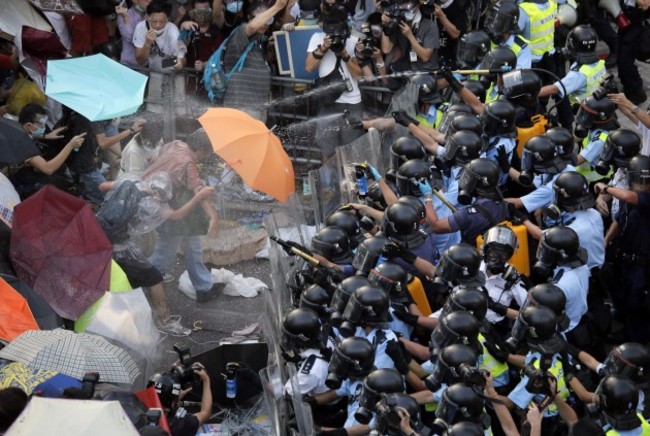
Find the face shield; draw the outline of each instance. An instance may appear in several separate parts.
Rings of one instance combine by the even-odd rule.
[[[547,245],[543,237],[538,246],[537,252],[536,254],[537,260],[533,266],[533,271],[535,276],[541,279],[550,277],[550,276],[557,264],[559,254],[557,250]]]
[[[369,273],[368,279],[371,284],[382,288],[387,291],[391,301],[397,303],[407,304],[410,302],[407,295],[406,296],[407,289],[404,288],[404,284],[397,280],[394,280],[381,274],[374,269]]]
[[[507,227],[501,226],[496,226],[489,229],[484,236],[484,251],[499,250],[503,252],[507,256],[506,261],[512,256],[518,247],[518,240],[514,231]]]
[[[361,371],[361,366],[359,361],[350,359],[346,356],[337,348],[336,348],[333,353],[328,366],[328,373],[325,385],[331,389],[338,389],[342,383],[348,376],[352,369],[356,368],[358,372]]]
[[[467,205],[471,204],[472,199],[475,195],[477,187],[481,181],[481,177],[467,168],[465,168],[460,178],[459,184],[459,188],[458,199],[459,203],[463,205]]]
[[[471,345],[470,339],[464,336],[461,336],[447,327],[444,322],[440,322],[433,331],[430,338],[432,348],[439,351],[451,344],[458,344]]]
[[[461,147],[453,138],[453,135],[447,135],[445,143],[445,148],[444,159],[447,161],[451,161],[455,158]],[[453,121],[453,117],[447,117],[448,121],[449,120],[446,131],[447,131]],[[446,120],[443,118],[443,122]]]
[[[456,57],[459,64],[461,68],[466,69],[472,69],[480,63],[481,59],[480,59],[482,52],[481,48],[477,45],[466,41],[461,38],[460,42],[458,44],[457,53]]]
[[[331,307],[333,312],[330,318],[330,322],[333,326],[337,327],[341,325],[343,315],[342,314],[346,309],[347,303],[350,298],[350,294],[343,290],[341,286],[337,286],[333,295],[331,302]]]
[[[358,300],[354,294],[352,294],[349,299],[343,313],[343,319],[348,322],[355,324],[358,324],[367,308],[367,307],[361,304]]]
[[[522,315],[523,311],[523,307],[520,311],[520,315],[516,319],[513,325],[511,332],[511,336],[515,343],[519,344],[523,343],[526,338],[529,327],[528,323],[524,320]]]
[[[576,115],[576,125],[588,130],[592,127],[597,116],[597,112],[582,103],[581,103],[578,111]]]
[[[523,81],[521,69],[503,74],[502,77],[503,84],[502,91],[503,94],[508,96],[508,98],[513,98],[520,97],[527,94]]]
[[[609,354],[603,363],[603,371],[604,375],[616,374],[628,377],[634,380],[638,379],[640,373],[642,373],[643,369],[624,359],[619,350],[616,346]]]
[[[511,23],[513,19],[510,15],[501,14],[496,8],[490,8],[487,13],[486,22],[486,29],[485,29],[490,36],[493,40],[499,40],[503,37],[505,33],[510,31]]]
[[[641,171],[629,171],[629,169],[626,173],[626,179],[628,186],[632,187],[634,183],[635,184],[644,187],[650,186],[650,171],[645,170]]]
[[[376,265],[381,256],[382,249],[384,244],[382,243],[380,248],[379,243],[376,248],[366,241],[358,246],[352,263],[353,269],[366,273],[372,270]]]
[[[443,254],[436,268],[436,276],[442,279],[446,282],[451,284],[456,282],[459,277],[468,278],[471,276],[469,269],[465,266],[461,266],[448,257],[447,255]]]
[[[375,406],[379,399],[379,393],[368,386],[366,382],[364,382],[363,387],[361,393],[359,397],[359,406],[357,410],[354,415],[355,419],[360,423],[366,425],[370,422],[372,418],[372,414],[375,410]]]

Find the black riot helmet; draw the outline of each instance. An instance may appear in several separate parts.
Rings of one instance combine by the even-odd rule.
[[[380,399],[375,406],[376,414],[374,427],[380,434],[395,435],[401,435],[400,425],[401,419],[397,408],[406,410],[410,418],[410,425],[415,431],[419,431],[423,426],[420,415],[420,408],[416,399],[409,395],[404,393],[394,393],[392,394],[384,394],[380,395]]]
[[[500,0],[488,10],[485,23],[486,30],[492,41],[496,43],[500,43],[505,42],[505,38],[506,34],[510,34],[519,33],[519,28],[518,23],[520,11],[516,2],[508,0]]]
[[[344,320],[355,325],[361,325],[382,326],[391,320],[389,313],[390,300],[388,294],[383,288],[376,286],[368,285],[357,289],[350,297],[346,306],[343,316]]]
[[[482,290],[481,288],[474,285],[461,285],[453,289],[442,309],[441,317],[449,313],[456,311],[465,311],[469,312],[480,321],[484,319],[487,312],[488,304],[487,296]]]
[[[339,210],[330,214],[325,220],[325,226],[334,226],[342,228],[347,234],[350,242],[350,246],[353,251],[364,238],[356,215],[353,211]]]
[[[452,122],[455,117],[462,113],[465,114],[472,115],[473,113],[472,109],[466,103],[458,102],[460,103],[455,103],[448,107],[444,113],[441,121],[437,129],[440,132],[446,135],[450,128]]]
[[[298,355],[300,351],[311,348],[322,349],[326,347],[327,336],[326,332],[323,328],[318,314],[313,310],[306,308],[299,308],[289,311],[285,316],[282,324],[281,347],[285,353],[293,353],[293,355]]]
[[[390,147],[390,155],[391,169],[397,171],[402,164],[412,159],[424,159],[426,156],[426,151],[421,141],[415,137],[410,135],[399,137]]]
[[[490,37],[484,30],[473,30],[466,33],[459,40],[457,52],[457,61],[460,67],[464,69],[474,69],[480,64],[486,54],[490,49]]]
[[[377,264],[381,256],[386,244],[390,242],[384,235],[377,235],[376,236],[365,239],[358,247],[353,260],[352,265],[357,272],[362,275],[367,276],[370,272]]]
[[[634,184],[644,187],[650,186],[650,157],[643,155],[638,155],[631,159],[627,167],[626,177],[628,185],[634,190]]]
[[[588,183],[585,177],[576,171],[568,171],[559,175],[553,183],[553,188],[555,196],[555,203],[560,211],[565,211],[572,212],[580,210],[587,210],[595,205],[595,201],[589,189]]]
[[[346,231],[339,227],[330,226],[322,229],[312,237],[311,243],[311,247],[314,252],[337,264],[348,264],[352,262],[352,253],[350,247],[350,241]]]
[[[416,87],[418,91],[418,104],[426,104],[437,105],[441,104],[443,100],[439,91],[436,79],[430,74],[424,73],[422,74],[418,74],[411,78],[410,83]]]
[[[638,405],[639,397],[638,389],[635,383],[629,378],[625,376],[616,374],[611,374],[603,378],[596,390],[596,394],[598,406],[604,417],[606,422],[616,431],[622,431],[635,429],[641,427],[641,420],[638,418],[636,409]]]
[[[413,207],[417,212],[420,219],[419,224],[424,224],[426,220],[426,210],[423,202],[419,200],[416,196],[410,195],[402,195],[398,200],[398,201],[409,205]]]
[[[181,383],[168,373],[155,373],[149,380],[146,387],[148,388],[153,386],[157,393],[162,406],[166,409],[170,409],[173,407],[175,400],[179,397],[181,390]]]
[[[346,378],[362,379],[370,373],[374,365],[375,351],[374,347],[367,339],[358,337],[350,337],[343,340],[334,351],[330,360],[328,367],[328,375],[325,383],[328,388],[333,389],[338,389]]]
[[[484,429],[489,427],[489,419],[484,410],[484,400],[476,391],[475,387],[462,383],[458,383],[449,387],[443,392],[441,400],[436,411],[436,421],[441,423],[443,427],[448,427],[459,422],[471,422],[484,425]]]
[[[408,304],[411,302],[410,295],[408,291],[408,284],[409,276],[405,269],[400,265],[394,262],[389,261],[385,261],[376,266],[370,273],[368,277],[371,284],[382,288],[388,293],[391,302],[402,304]]]
[[[459,203],[465,205],[471,204],[473,198],[480,197],[495,200],[501,199],[501,194],[498,188],[498,183],[500,175],[500,171],[497,164],[492,160],[485,158],[479,158],[473,160],[465,166],[464,170],[460,178],[458,198]]]
[[[483,103],[485,103],[487,90],[482,82],[478,80],[466,80],[461,82],[463,86],[471,92]]]
[[[456,113],[452,120],[446,133],[445,134],[447,138],[459,131],[471,131],[480,136],[483,132],[482,125],[480,119],[476,116],[472,114],[460,113]]]
[[[481,121],[485,134],[489,136],[505,136],[514,137],[518,134],[515,123],[516,119],[516,111],[512,103],[506,100],[496,100],[486,104],[481,115]]]
[[[526,69],[524,70],[517,70],[506,73],[502,76],[503,82],[502,93],[510,102],[520,102],[523,104],[530,104],[536,102],[540,91],[542,87],[542,81],[536,72]]]
[[[600,175],[607,175],[611,169],[612,163],[617,168],[626,168],[629,161],[640,152],[642,144],[641,137],[633,130],[620,128],[609,133],[606,140],[595,169]]]
[[[432,174],[430,167],[424,160],[418,159],[412,159],[400,165],[396,178],[397,187],[401,195],[412,195],[418,197],[423,196],[418,186],[418,182],[423,181],[429,182],[431,180]]]
[[[539,284],[550,276],[554,269],[558,266],[566,265],[574,268],[586,264],[586,252],[580,245],[579,239],[577,234],[572,228],[564,226],[555,226],[543,232],[537,250],[537,260],[533,266],[533,274]]]
[[[447,428],[442,434],[442,436],[482,436],[485,434],[485,430],[482,424],[471,422],[459,422]]]
[[[479,282],[482,285],[479,272],[481,260],[480,253],[474,246],[463,243],[458,244],[454,244],[444,251],[438,264],[435,273],[436,277],[453,286],[458,284]]]
[[[430,391],[435,392],[439,390],[443,383],[449,385],[462,382],[465,368],[471,368],[476,366],[478,359],[477,354],[473,349],[466,345],[460,344],[454,344],[444,347],[437,355],[432,356],[432,360],[436,365],[433,373],[425,379],[425,385]]]
[[[343,313],[352,294],[355,291],[359,288],[370,284],[367,278],[359,275],[356,275],[343,279],[336,287],[331,302],[332,313],[330,319],[330,324],[337,327],[340,326],[343,320]]]
[[[558,319],[552,309],[542,306],[527,306],[520,315],[521,319],[527,327],[526,338],[526,343],[531,351],[535,351],[547,356],[561,352],[566,347],[561,335],[558,332]],[[513,328],[513,338],[515,335],[515,329],[517,322]]]
[[[482,151],[482,141],[479,135],[473,131],[465,130],[460,130],[447,137],[445,145],[445,150],[444,159],[449,162],[458,165],[466,165],[471,161],[478,158]],[[476,121],[480,127],[480,123],[476,117],[468,116],[470,118]]]
[[[552,139],[545,135],[538,135],[529,139],[522,150],[520,182],[528,185],[532,184],[534,174],[545,174],[554,175],[563,171],[566,167],[567,163],[558,155],[557,148]]]
[[[546,131],[545,135],[552,140],[556,147],[557,153],[562,159],[567,160],[572,156],[575,145],[575,140],[573,135],[570,130],[562,127],[554,127]]]
[[[387,206],[386,202],[380,187],[377,182],[373,182],[368,186],[368,190],[367,195],[364,201],[365,204],[377,210],[384,211]]]
[[[637,383],[643,383],[647,381],[648,375],[645,369],[650,367],[650,351],[643,345],[632,342],[628,342],[613,348],[603,363],[603,368],[602,373],[607,374],[616,374],[623,375],[630,378]]]
[[[330,304],[333,296],[324,288],[316,284],[312,284],[303,290],[300,297],[299,304],[299,308],[307,308],[315,311],[322,320],[329,319],[331,312],[331,308]]]
[[[404,393],[404,381],[402,376],[396,369],[382,368],[373,371],[365,378],[359,399],[359,407],[354,415],[355,419],[362,424],[368,424],[372,418],[372,414],[375,410],[375,407],[381,398],[381,394]]]
[[[577,137],[585,137],[590,128],[600,126],[604,126],[611,123],[617,119],[616,114],[616,105],[607,96],[597,100],[594,96],[589,96],[580,102],[580,107],[576,115],[576,124],[575,133]]]
[[[441,317],[438,324],[431,334],[431,345],[434,355],[438,354],[446,347],[452,344],[463,344],[469,346],[478,353],[481,347],[478,341],[478,336],[480,328],[480,322],[470,312],[464,311],[455,311]]]
[[[408,204],[403,202],[397,202],[386,209],[381,225],[381,230],[384,236],[388,237],[391,241],[405,248],[415,248],[421,245],[426,239],[427,235],[419,230],[420,216],[417,210]]]
[[[492,48],[485,56],[481,65],[481,68],[492,70],[500,70],[504,72],[510,71],[515,69],[517,64],[517,57],[513,50],[506,46],[497,46],[499,47]]]
[[[598,58],[596,54],[596,49],[598,41],[598,36],[596,31],[589,25],[578,25],[571,30],[567,36],[566,47],[571,58],[575,59],[578,64],[589,64],[598,61]]]
[[[541,306],[546,307],[552,310],[558,318],[560,330],[563,331],[567,329],[570,321],[565,311],[566,305],[566,296],[562,290],[556,285],[549,283],[544,283],[533,286],[529,289],[527,297],[526,305]]]

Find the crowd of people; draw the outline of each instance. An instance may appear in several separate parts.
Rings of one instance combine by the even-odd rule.
[[[119,119],[95,122],[47,97],[20,64],[17,45],[0,39],[1,112],[34,141],[38,151],[0,176],[24,199],[50,184],[88,200],[113,247],[113,256],[133,286],[147,288],[160,331],[182,337],[191,333],[168,308],[163,287],[180,246],[199,305],[214,300],[220,290],[202,259],[200,235],[217,235],[219,218],[197,165],[213,151],[206,132],[198,128],[182,140],[162,136],[161,103],[169,89],[210,104],[240,109],[265,123],[272,115],[271,77],[277,75],[273,31],[293,32],[300,26],[321,26],[308,40],[304,70],[319,73],[314,85],[318,111],[329,122],[314,133],[323,161],[373,127],[392,138],[387,162],[352,164],[359,201],[330,212],[309,247],[279,240],[288,255],[308,258],[311,263],[290,277],[287,289],[295,305],[284,314],[280,335],[283,360],[297,368],[297,384],[288,383],[284,392],[308,402],[320,435],[361,435],[588,434],[650,435],[650,410],[645,409],[650,330],[646,317],[650,284],[650,114],[640,107],[647,97],[635,60],[646,60],[648,0],[557,2],[550,0],[499,1],[463,0],[278,0],[269,3],[262,0],[135,0],[119,3],[99,2],[84,15],[66,16],[44,13],[71,57],[102,53],[149,76],[146,109],[127,125]],[[192,434],[211,416],[211,391],[205,388],[201,411],[191,416],[179,405],[180,385],[174,374],[164,373],[150,380],[160,395],[174,435]],[[1,430],[5,430],[28,401],[14,388],[0,392]],[[3,212],[1,274],[15,275],[9,256],[11,215]],[[395,98],[363,91],[367,84],[391,89]],[[209,386],[210,376],[198,365],[195,376]],[[621,128],[617,114],[627,117],[636,129]],[[386,116],[376,116],[368,107],[387,109]],[[146,242],[154,230],[157,236],[152,251]],[[605,41],[609,53],[600,53],[599,41]],[[618,66],[618,81],[607,70]]]

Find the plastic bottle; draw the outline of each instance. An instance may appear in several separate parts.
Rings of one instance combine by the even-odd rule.
[[[365,175],[362,170],[358,169],[356,170],[355,171],[355,175],[357,183],[358,193],[358,197],[361,199],[365,199],[367,195],[368,191],[366,178]]]

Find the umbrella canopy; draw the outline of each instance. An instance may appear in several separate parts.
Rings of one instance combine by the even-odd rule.
[[[0,339],[10,342],[22,333],[29,330],[38,330],[39,328],[25,298],[10,286],[7,282],[0,278]]]
[[[16,277],[0,273],[0,277],[5,281],[26,300],[39,328],[45,330],[52,330],[58,328],[63,327],[63,321],[59,315],[50,307],[48,303],[33,290],[28,284]]]
[[[48,185],[15,207],[11,240],[10,258],[18,276],[27,283],[62,317],[75,320],[80,316],[109,289],[109,284],[112,247],[98,223],[89,204],[52,186]]]
[[[48,61],[46,83],[46,95],[76,111],[92,121],[106,120],[128,115],[135,113],[143,101],[147,77],[124,66],[101,54],[91,56]]]
[[[5,389],[11,387],[15,387],[19,388],[29,395],[40,385],[58,374],[55,370],[34,370],[21,362],[12,362],[0,368],[0,389]]]
[[[28,134],[14,124],[0,118],[0,166],[5,166],[11,164],[21,163],[31,157],[39,155],[40,153],[35,143],[28,135]]]
[[[0,357],[10,360],[20,362],[34,369],[43,369],[54,370],[74,378],[81,380],[87,372],[99,372],[101,382],[122,383],[131,384],[139,374],[139,370],[131,357],[125,350],[110,343],[102,337],[88,334],[80,334],[61,329],[49,331],[29,331],[22,334],[0,351]]]
[[[32,5],[43,11],[49,11],[58,12],[64,14],[83,14],[83,10],[81,8],[78,4],[76,0],[28,0]]]
[[[22,35],[23,53],[26,59],[32,60],[31,65],[37,72],[41,76],[45,76],[46,72],[47,60],[62,59],[66,57],[68,51],[62,44],[56,33],[33,28],[28,26],[23,26],[22,31]]]
[[[6,433],[7,436],[46,434],[50,435],[85,436],[91,434],[95,436],[127,436],[139,434],[131,422],[118,401],[69,400],[34,397]]]
[[[57,374],[35,386],[34,391],[38,392],[39,396],[51,398],[60,398],[64,390],[70,388],[75,388],[79,389],[83,388],[83,383],[76,379],[60,373],[55,373]]]
[[[210,138],[214,151],[230,165],[242,178],[252,188],[270,195],[280,201],[285,202],[290,194],[295,192],[295,183],[293,166],[278,137],[271,132],[264,124],[244,112],[235,109],[223,108],[211,108],[198,119]]]
[[[162,410],[163,408],[162,404],[156,391],[154,385],[147,388],[136,392],[135,394],[142,402],[148,409],[154,408],[158,408]],[[171,433],[165,413],[161,415],[157,424],[168,432]]]

